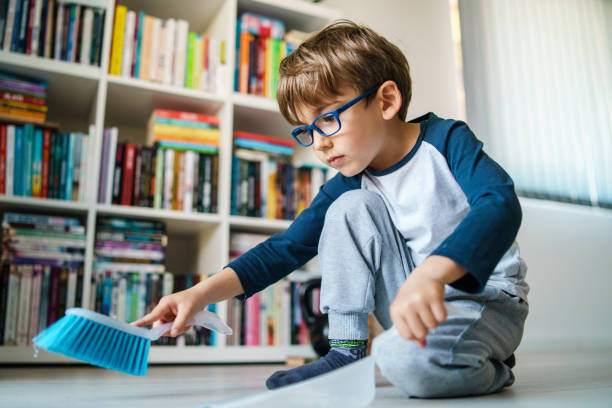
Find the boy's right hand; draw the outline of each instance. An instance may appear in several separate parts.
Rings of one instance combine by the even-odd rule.
[[[153,324],[153,327],[163,323],[174,322],[170,331],[163,334],[165,336],[169,336],[176,337],[188,330],[192,326],[185,326],[186,321],[197,313],[204,309],[205,305],[200,304],[201,299],[194,286],[186,290],[162,297],[157,305],[151,312],[140,319],[131,323],[133,326],[143,326]]]

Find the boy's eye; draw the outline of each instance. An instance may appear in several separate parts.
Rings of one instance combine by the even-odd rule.
[[[335,122],[335,118],[333,114],[329,114],[322,117],[321,120],[322,120],[327,123]]]

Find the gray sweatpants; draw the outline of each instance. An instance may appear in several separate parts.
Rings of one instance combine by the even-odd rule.
[[[465,396],[492,393],[514,383],[512,368],[502,362],[511,356],[518,346],[522,337],[524,322],[528,312],[528,304],[523,300],[488,284],[481,293],[472,294],[446,286],[444,299],[458,308],[478,312],[479,318],[451,317],[427,334],[427,347],[421,348],[413,342],[400,338],[395,344],[385,343],[380,352],[377,363],[385,377],[408,396],[424,398]],[[345,192],[329,207],[319,244],[319,260],[322,273],[321,296],[321,310],[329,316],[329,339],[367,339],[369,335],[367,319],[369,312],[373,312],[384,329],[392,327],[389,308],[400,287],[414,267],[407,247],[399,231],[395,228],[382,198],[376,193],[361,189]]]

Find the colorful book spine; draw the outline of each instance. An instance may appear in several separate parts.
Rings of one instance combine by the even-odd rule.
[[[109,65],[109,74],[120,76],[121,74],[121,65],[126,18],[127,12],[127,7],[118,4],[115,9],[115,13],[113,29],[110,64]]]

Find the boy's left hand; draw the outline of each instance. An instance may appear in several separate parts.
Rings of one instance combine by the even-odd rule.
[[[426,336],[429,330],[435,328],[446,319],[447,313],[444,304],[444,292],[445,284],[453,282],[468,273],[451,259],[440,256],[430,256],[412,271],[400,289],[390,307],[390,317],[400,335],[406,339],[415,341],[421,348],[426,346]]]

